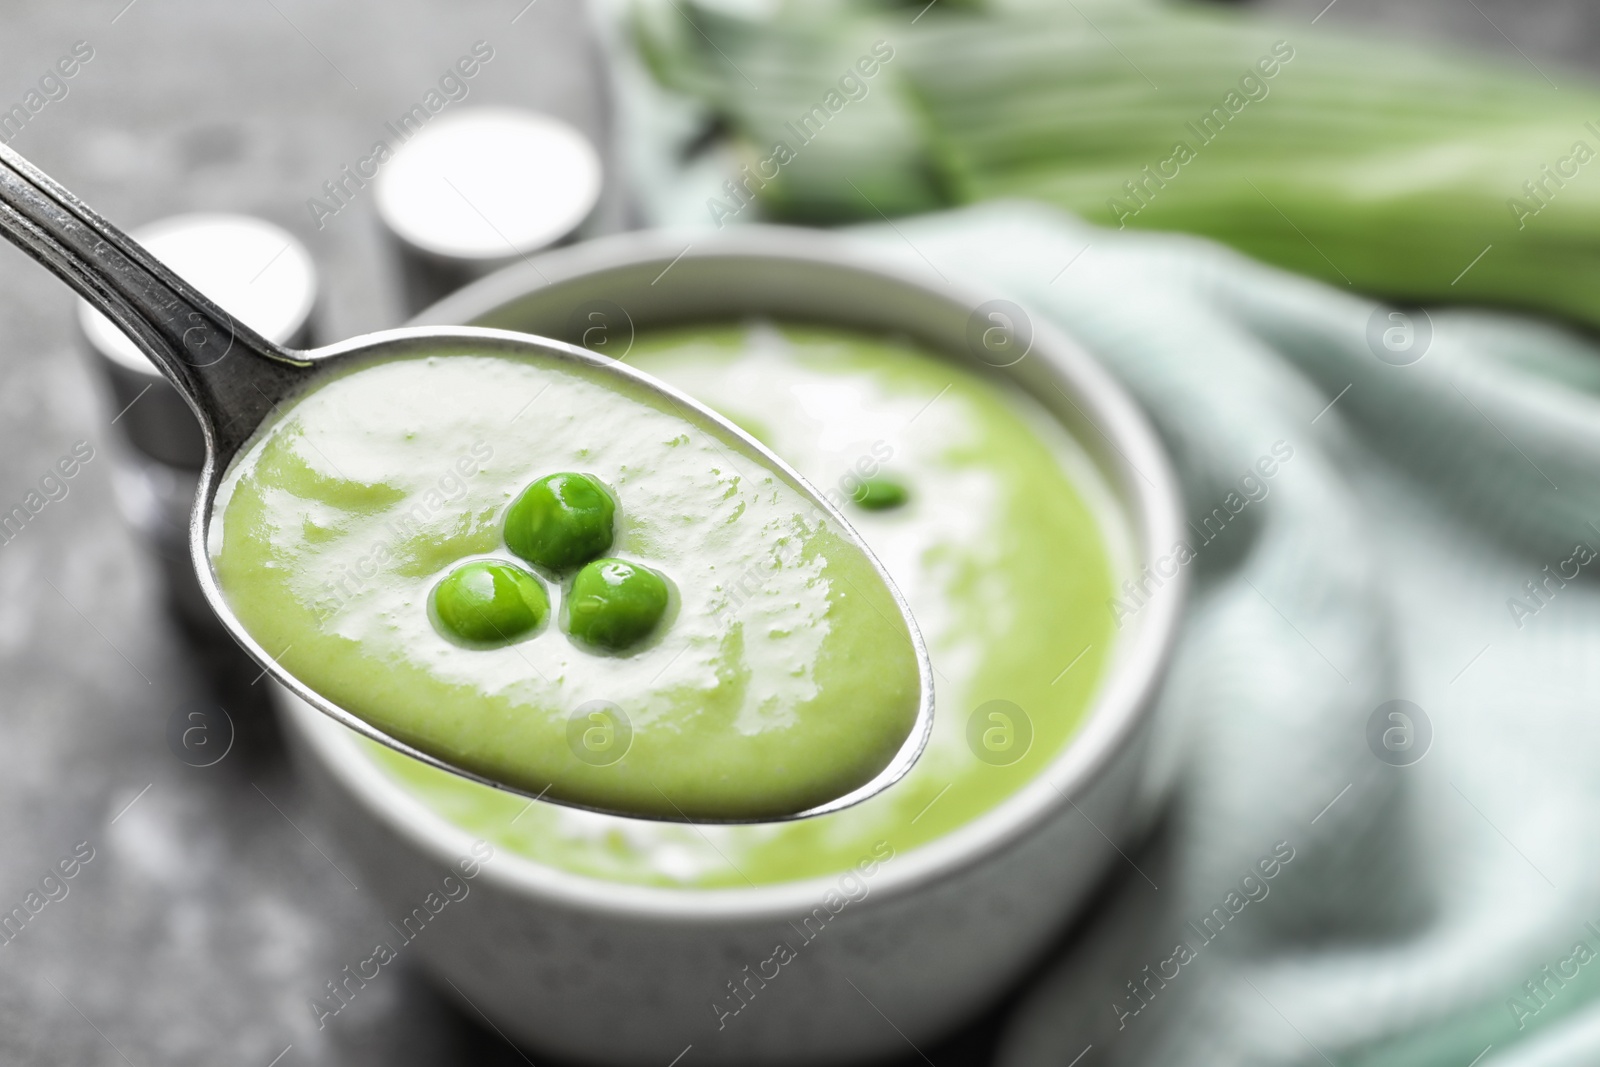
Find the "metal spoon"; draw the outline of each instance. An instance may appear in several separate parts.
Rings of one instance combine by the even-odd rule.
[[[233,637],[274,678],[312,706],[359,733],[421,761],[493,787],[534,795],[456,766],[398,740],[324,698],[288,672],[247,633],[220,592],[207,551],[207,532],[218,487],[231,462],[284,402],[303,394],[317,380],[351,364],[465,343],[486,354],[502,354],[553,365],[580,364],[667,398],[744,442],[773,469],[783,474],[865,552],[903,615],[918,657],[921,697],[915,725],[895,757],[874,779],[844,796],[791,816],[697,821],[784,821],[821,815],[859,803],[903,777],[924,750],[933,724],[933,675],[922,638],[899,591],[844,516],[784,462],[738,428],[689,397],[632,368],[576,347],[530,335],[479,328],[414,327],[368,334],[312,350],[290,350],[271,343],[235,319],[156,260],[137,243],[11,149],[0,144],[0,233],[64,280],[129,336],[184,396],[200,423],[208,450],[190,523],[191,552],[207,602]]]

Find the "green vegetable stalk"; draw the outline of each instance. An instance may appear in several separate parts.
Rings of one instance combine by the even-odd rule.
[[[1395,301],[1482,301],[1552,312],[1596,325],[1600,316],[1600,91],[1554,68],[1448,56],[1416,46],[1353,39],[1307,25],[1291,26],[1229,11],[1121,0],[914,5],[786,0],[761,19],[745,19],[681,0],[635,9],[640,50],[661,83],[704,102],[733,135],[750,166],[710,215],[718,219],[756,200],[767,217],[816,224],[854,222],[1003,197],[1041,199],[1109,227],[1179,230],[1213,237],[1267,261]],[[887,52],[870,77],[857,62]]]

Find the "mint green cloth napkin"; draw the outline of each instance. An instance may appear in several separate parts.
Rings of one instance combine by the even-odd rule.
[[[1400,320],[1369,300],[1263,266],[1203,240],[1098,230],[1039,206],[1000,204],[879,227],[869,237],[916,269],[976,279],[1076,336],[1132,390],[1166,439],[1187,496],[1197,579],[1172,674],[1159,704],[1161,752],[1176,774],[1169,816],[1083,923],[1080,936],[1008,1025],[1001,1061],[1009,1067],[1117,1064],[1388,1064],[1492,1067],[1600,1063],[1600,700],[1600,527],[1600,349],[1548,323],[1469,310],[1435,310]]]

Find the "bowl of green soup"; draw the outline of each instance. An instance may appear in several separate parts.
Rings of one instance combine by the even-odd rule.
[[[961,1025],[1038,958],[1155,809],[1162,784],[1150,758],[1150,715],[1184,599],[1184,575],[1169,549],[1182,538],[1179,494],[1157,436],[1121,388],[1069,338],[991,292],[948,283],[836,236],[767,226],[685,237],[632,233],[554,252],[482,280],[424,313],[420,321],[522,331],[584,347],[668,382],[767,446],[844,513],[908,604],[932,662],[936,711],[932,736],[913,770],[881,793],[846,809],[799,821],[706,825],[621,817],[548,803],[460,778],[368,741],[283,691],[287,728],[330,821],[390,915],[377,943],[311,998],[319,1025],[327,1028],[396,957],[415,953],[451,994],[514,1040],[573,1059],[614,1064],[838,1062],[904,1053]],[[607,556],[656,561],[667,576],[692,574],[742,613],[743,658],[815,687],[802,651],[828,638],[826,620],[795,630],[793,606],[804,599],[777,540],[770,561],[731,565],[667,553],[657,526],[619,522]],[[670,587],[658,596],[663,629],[617,662],[619,680],[677,678],[737,704],[749,677],[673,635],[694,630]],[[441,473],[424,503],[444,514],[469,498],[473,480],[507,480],[526,460],[516,430],[490,428],[434,448]],[[652,709],[630,706],[620,680],[618,697],[575,712],[569,756],[597,767],[625,760],[631,723]],[[659,434],[616,450],[567,463],[606,484],[671,463],[673,439]],[[884,650],[852,638],[850,684],[870,690]],[[517,421],[575,416],[535,399]],[[754,732],[767,712],[753,698],[738,706]],[[1138,611],[1116,608],[1130,583],[1140,590]],[[384,564],[372,562],[359,581],[384,582]],[[830,760],[822,743],[793,758]],[[769,753],[772,775],[795,772]]]

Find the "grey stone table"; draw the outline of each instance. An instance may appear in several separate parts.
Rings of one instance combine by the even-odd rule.
[[[112,409],[76,344],[69,291],[8,247],[0,248],[0,512],[10,509],[80,440],[95,456],[17,537],[0,547],[0,911],[37,909],[17,935],[0,941],[0,1062],[45,1065],[387,1065],[534,1062],[402,964],[320,1031],[307,1001],[382,929],[383,919],[300,796],[254,674],[226,651],[187,639],[164,613],[158,570],[114,509],[110,471],[120,447]],[[0,18],[0,112],[8,109],[81,40],[94,56],[11,142],[114,218],[131,226],[183,210],[240,210],[280,222],[304,240],[327,279],[319,331],[327,339],[394,324],[402,318],[396,277],[364,199],[317,229],[305,201],[377,138],[384,122],[410,107],[475,40],[489,41],[496,56],[472,85],[472,101],[529,105],[563,116],[598,137],[603,124],[596,64],[577,0],[352,0],[336,5],[300,0],[90,0],[84,4],[9,4]],[[1410,0],[1338,0],[1320,16],[1322,25],[1376,25],[1388,36],[1452,38],[1546,65],[1591,65],[1600,12],[1581,0]],[[233,750],[214,767],[191,768],[169,752],[165,731],[174,712],[202,699],[223,704],[239,731]],[[926,1059],[943,1066],[983,1061],[1004,1007]],[[1260,6],[1309,24],[1327,0],[1265,0]]]

